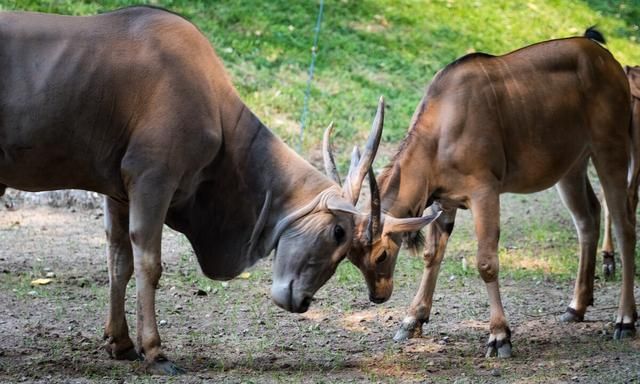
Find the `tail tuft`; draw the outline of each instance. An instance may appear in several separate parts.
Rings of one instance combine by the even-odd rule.
[[[584,34],[584,37],[598,42],[602,44],[606,44],[606,41],[602,33],[596,29],[595,25],[588,28],[587,29]]]

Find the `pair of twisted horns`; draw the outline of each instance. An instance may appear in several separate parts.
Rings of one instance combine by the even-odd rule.
[[[357,144],[352,151],[350,167],[347,175],[343,184],[341,184],[340,177],[337,170],[330,142],[330,138],[333,128],[333,122],[329,125],[325,131],[323,139],[323,155],[325,170],[326,174],[339,185],[341,185],[345,197],[355,206],[358,200],[362,185],[365,176],[368,175],[371,192],[371,211],[367,227],[368,242],[372,242],[381,235],[380,220],[381,222],[380,201],[379,192],[372,166],[381,138],[384,120],[384,98],[380,97],[376,114],[372,126],[371,131],[367,140],[363,154],[361,156]]]
[[[382,214],[380,195],[372,165],[373,159],[377,151],[381,136],[384,118],[384,101],[381,96],[378,108],[365,149],[364,153],[361,157],[357,145],[353,150],[349,172],[342,187],[343,194],[355,207],[365,175],[368,175],[371,193],[370,208],[366,232],[366,242],[370,245],[379,240],[383,233],[414,232],[419,230],[439,217],[443,209],[437,204],[429,211],[425,210],[420,217],[396,218],[390,215],[384,215],[384,223]],[[325,132],[323,142],[323,155],[326,174],[340,186],[340,178],[337,171],[329,140],[333,126],[331,123]]]

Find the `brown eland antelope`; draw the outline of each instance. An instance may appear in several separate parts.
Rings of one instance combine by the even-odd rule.
[[[633,143],[632,147],[635,154],[636,158],[640,158],[640,72],[640,66],[631,67],[625,65],[625,70],[630,85],[632,116],[632,125]],[[611,219],[606,202],[603,201],[605,223],[603,245],[602,249],[603,265],[603,274],[606,279],[610,279],[614,277],[615,273],[615,265],[614,248],[612,240],[611,223]],[[633,173],[634,166],[633,163],[628,170]],[[631,172],[629,176],[634,175]]]
[[[110,292],[110,307],[105,329],[106,349],[115,359],[137,359],[142,356],[150,370],[173,374],[181,371],[163,354],[155,316],[155,292],[161,273],[161,237],[163,223],[186,235],[192,245],[204,274],[213,279],[228,280],[275,249],[272,292],[274,303],[291,312],[306,312],[314,293],[328,280],[350,247],[358,214],[354,206],[364,178],[376,152],[382,128],[382,100],[363,157],[350,171],[344,190],[288,148],[241,101],[208,40],[192,23],[168,11],[147,7],[132,7],[96,16],[78,17],[16,12],[0,12],[0,182],[3,193],[7,186],[27,191],[75,188],[104,193]],[[130,338],[124,309],[126,284],[135,271],[137,300],[137,349]]]
[[[511,357],[511,334],[500,297],[498,277],[499,267],[498,257],[500,193],[532,193],[556,185],[564,203],[570,210],[579,235],[580,261],[573,299],[563,317],[563,321],[580,321],[592,300],[594,271],[599,231],[600,206],[587,177],[587,163],[591,157],[600,178],[610,208],[622,256],[623,280],[614,338],[630,337],[635,331],[636,306],[633,292],[637,171],[627,187],[627,171],[631,154],[629,85],[621,66],[602,45],[604,37],[591,27],[584,36],[541,42],[502,56],[493,56],[481,53],[470,54],[448,65],[435,76],[414,115],[406,138],[391,162],[379,177],[379,200],[374,189],[370,223],[361,222],[356,228],[356,240],[347,258],[361,269],[368,283],[371,299],[376,302],[388,300],[393,288],[393,271],[404,234],[417,231],[429,221],[420,217],[427,206],[437,201],[444,211],[427,230],[424,255],[425,269],[419,289],[394,339],[399,341],[421,334],[423,324],[429,320],[436,280],[447,242],[452,232],[457,209],[471,209],[478,243],[476,258],[478,270],[486,285],[490,304],[490,333],[487,356]]]

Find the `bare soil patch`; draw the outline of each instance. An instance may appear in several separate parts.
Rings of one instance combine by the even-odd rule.
[[[514,334],[514,357],[508,360],[484,359],[484,343],[487,336],[488,307],[485,289],[478,277],[440,276],[431,323],[424,326],[423,337],[399,345],[391,339],[416,288],[420,274],[402,265],[408,260],[401,257],[396,291],[388,304],[370,305],[364,284],[343,284],[334,278],[319,292],[311,309],[303,315],[285,313],[270,302],[270,261],[265,261],[252,268],[248,277],[221,284],[202,277],[189,245],[180,234],[166,229],[163,246],[164,273],[157,296],[160,329],[166,353],[189,372],[176,378],[146,376],[139,364],[109,360],[102,348],[102,329],[108,302],[105,244],[101,210],[35,207],[0,212],[0,380],[4,382],[90,383],[97,382],[257,382],[328,382],[467,382],[545,382],[618,383],[640,381],[640,339],[612,342],[612,321],[620,283],[596,283],[596,306],[589,311],[583,324],[560,324],[556,318],[569,301],[573,282],[549,279],[502,279],[504,301]],[[128,290],[128,309],[131,331],[135,333],[134,309],[135,293],[133,283]],[[30,281],[50,274],[52,283],[32,288]],[[204,296],[196,295],[199,289],[208,293]]]

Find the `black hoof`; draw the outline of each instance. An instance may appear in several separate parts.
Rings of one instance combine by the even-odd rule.
[[[129,342],[130,346],[127,348],[121,350],[117,350],[112,338],[106,337],[107,341],[104,347],[108,355],[112,358],[116,360],[138,361],[142,361],[143,357],[138,353],[132,343]]]
[[[185,370],[177,366],[172,362],[164,357],[160,357],[152,362],[146,364],[146,368],[150,373],[160,375],[168,375],[172,376],[179,375],[186,373]]]
[[[510,358],[512,355],[511,332],[507,326],[505,333],[506,333],[502,339],[499,339],[492,334],[487,344],[487,350],[485,356],[486,358],[490,358],[496,356],[499,358]]]
[[[584,315],[580,315],[576,310],[570,307],[567,307],[566,312],[560,317],[560,321],[563,322],[567,323],[572,322],[582,322],[584,319]]]
[[[402,323],[400,327],[393,338],[394,341],[398,342],[402,342],[412,338],[420,337],[422,334],[422,325],[426,322],[420,321],[414,318],[406,318]]]
[[[605,280],[613,280],[615,276],[615,258],[613,253],[602,251],[603,262],[602,269]]]
[[[131,347],[131,348],[123,352],[118,353],[114,358],[118,360],[138,361],[142,361],[143,357],[139,354],[136,351],[134,347]]]
[[[633,338],[636,334],[636,329],[634,323],[623,324],[625,323],[616,323],[613,338],[615,340],[619,340],[627,338]]]
[[[503,358],[508,358],[512,357],[512,345],[509,339],[505,339],[501,340],[494,340],[488,343],[486,352],[485,357],[488,358],[494,357]]]

